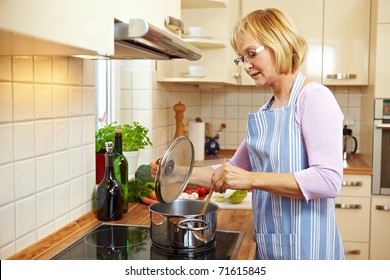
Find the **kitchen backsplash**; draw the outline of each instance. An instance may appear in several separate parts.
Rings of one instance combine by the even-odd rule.
[[[75,58],[62,57],[0,56],[0,176],[2,180],[0,187],[0,258],[4,259],[51,233],[92,209],[92,203],[95,175],[95,136],[95,117],[94,62]]]
[[[46,236],[92,209],[95,184],[95,78],[94,61],[65,57],[0,56],[0,177],[2,178],[0,202],[0,258],[4,259]],[[179,101],[186,105],[185,124],[199,116],[205,122],[210,122],[216,131],[222,122],[227,126],[219,139],[222,149],[235,149],[244,137],[247,113],[256,111],[271,95],[267,90],[254,87],[226,86],[212,87],[173,83],[156,83],[156,66],[154,61],[130,61],[117,61],[118,100],[117,117],[119,122],[126,123],[137,121],[149,128],[153,147],[142,151],[139,163],[148,163],[162,155],[175,133],[175,114],[172,107]],[[352,129],[355,136],[359,139],[361,95],[359,87],[333,87],[333,91],[347,119],[353,122]]]

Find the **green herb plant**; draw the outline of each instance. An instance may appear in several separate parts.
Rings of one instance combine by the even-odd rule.
[[[127,124],[121,125],[117,125],[115,121],[97,130],[95,135],[96,143],[96,153],[105,153],[105,142],[109,141],[114,142],[115,140],[115,129],[122,129],[122,150],[126,152],[129,151],[137,151],[146,147],[153,144],[148,136],[149,130],[137,122],[133,122],[133,125]]]

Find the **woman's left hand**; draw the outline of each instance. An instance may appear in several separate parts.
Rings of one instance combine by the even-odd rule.
[[[211,183],[215,192],[224,193],[228,189],[236,189],[234,190],[243,189],[251,189],[253,180],[252,176],[252,172],[250,172],[232,165],[228,163],[223,164],[217,169],[214,172],[211,179]]]

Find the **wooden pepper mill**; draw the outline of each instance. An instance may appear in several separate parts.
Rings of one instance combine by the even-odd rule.
[[[173,110],[175,111],[176,115],[175,114],[176,124],[176,130],[174,138],[181,137],[179,136],[184,136],[187,134],[186,131],[187,130],[183,123],[184,117],[184,111],[186,110],[186,106],[179,101],[179,103],[178,103],[173,106]]]

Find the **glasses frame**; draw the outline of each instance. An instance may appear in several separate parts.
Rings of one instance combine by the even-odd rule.
[[[260,52],[267,48],[267,46],[263,45],[261,45],[261,46],[254,50],[251,50],[247,52],[242,56],[235,59],[234,58],[234,63],[238,66],[244,65],[248,60],[249,59],[245,58],[248,54],[251,59],[252,59],[256,57]]]

